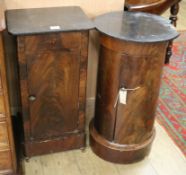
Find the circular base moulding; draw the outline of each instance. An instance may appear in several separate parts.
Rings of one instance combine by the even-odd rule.
[[[141,160],[145,158],[150,152],[151,146],[155,136],[155,130],[153,130],[153,134],[152,135],[149,139],[144,142],[139,144],[129,145],[123,145],[108,141],[99,134],[94,127],[93,123],[95,122],[91,121],[90,126],[90,145],[93,152],[101,158],[107,161],[115,163],[126,164],[133,163]]]

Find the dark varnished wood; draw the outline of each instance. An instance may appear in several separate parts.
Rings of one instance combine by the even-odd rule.
[[[68,32],[70,33],[49,34],[33,36],[18,36],[18,47],[19,59],[21,90],[23,115],[24,123],[26,155],[31,156],[44,153],[59,151],[59,147],[51,143],[58,138],[57,144],[61,145],[61,151],[74,148],[85,147],[85,135],[81,132],[84,132],[85,110],[86,77],[87,63],[88,32]],[[42,146],[46,149],[38,149],[38,146],[34,146],[37,142]],[[46,139],[51,141],[46,148]],[[67,137],[66,142],[63,141],[63,137]],[[67,136],[70,132],[74,137]],[[36,97],[32,102],[31,96]],[[82,133],[81,137],[76,136]]]
[[[48,140],[35,140],[31,142],[25,142],[25,152],[29,157],[37,155],[49,154],[50,153],[58,152],[70,150],[81,148],[84,148],[86,137],[85,139],[85,135],[82,131],[82,133],[74,133],[61,135],[61,137],[52,138]]]
[[[160,15],[166,11],[166,10],[170,8],[170,14],[171,12],[170,18],[171,22],[175,27],[176,25],[177,19],[177,15],[179,11],[179,4],[181,0],[126,0],[125,3],[125,7],[124,7],[126,11],[139,11],[151,13]],[[171,56],[172,54],[172,42],[170,42],[168,46],[166,55],[165,60],[165,64],[168,64]]]
[[[99,16],[95,21],[96,27],[100,34],[100,54],[98,71],[96,104],[95,117],[90,126],[90,142],[92,149],[97,155],[106,160],[117,163],[130,163],[138,161],[142,159],[149,154],[152,143],[155,135],[154,124],[155,115],[157,100],[159,93],[160,82],[166,49],[169,41],[178,36],[178,33],[171,26],[171,24],[165,24],[157,15],[155,19],[151,15],[147,16],[142,13],[128,13],[127,18],[124,11],[120,13],[124,15],[115,15],[120,12],[115,12]],[[134,89],[138,87],[136,90],[127,92],[127,104],[121,104],[117,99],[119,89],[123,87],[129,89]],[[133,21],[138,25],[137,21],[141,24],[137,33],[133,31],[134,26]],[[157,27],[151,30],[151,21]],[[146,27],[145,20],[149,21],[149,28]],[[132,18],[132,21],[123,22],[124,20],[128,20]],[[120,30],[121,23],[124,24]],[[159,37],[158,33],[163,37]],[[108,19],[111,15],[111,20]],[[144,20],[141,18],[147,18]],[[162,24],[167,26],[161,26]],[[160,19],[157,23],[158,18]]]
[[[89,128],[91,132],[90,135],[90,144],[93,151],[93,152],[101,158],[107,161],[109,161],[115,163],[133,163],[142,160],[145,156],[149,155],[152,143],[154,139],[155,133],[155,132],[152,133],[152,137],[148,138],[145,142],[138,144],[133,144],[129,145],[125,144],[118,144],[112,141],[109,141],[100,135],[94,127],[94,125],[93,120],[90,124],[90,128]]]
[[[29,123],[31,131],[31,137],[37,139],[41,139],[60,136],[63,132],[72,132],[77,129],[78,111],[78,99],[80,59],[81,33],[71,33],[67,34],[50,34],[43,36],[31,36],[23,37],[23,41],[26,47],[24,53],[25,70],[27,75],[26,79],[28,87],[27,92],[28,96],[23,97],[27,101],[29,108]],[[74,52],[69,50],[73,48],[63,46],[59,44],[63,42],[66,44],[66,39],[70,44],[68,45],[72,47],[71,43],[77,43],[77,48],[74,48]],[[30,100],[31,96],[33,96],[36,98],[34,101]],[[19,66],[24,68],[24,65]],[[51,43],[47,43],[49,40],[53,45]]]
[[[23,10],[7,11],[7,17],[8,31],[16,36],[18,59],[17,57],[19,78],[18,79],[20,87],[21,111],[23,121],[25,154],[27,157],[54,152],[63,151],[85,147],[85,114],[86,92],[87,65],[88,59],[88,40],[89,34],[88,30],[91,23],[83,13],[79,7],[62,7],[60,8],[28,9]],[[19,25],[16,26],[12,19],[14,15],[21,13],[23,16],[18,22],[26,28],[27,33],[23,32]],[[55,21],[60,22],[61,30],[55,31],[51,31],[48,27]],[[48,13],[49,11],[55,14],[48,20],[44,14]],[[29,20],[33,20],[33,30],[28,27]],[[39,21],[46,26],[37,28]],[[35,21],[33,19],[37,16],[40,18]],[[75,19],[76,23],[72,23]],[[60,11],[62,14],[58,15]],[[71,13],[73,10],[74,14]],[[15,28],[17,32],[14,31]]]
[[[168,9],[175,4],[179,3],[182,0],[126,0],[125,3],[125,9],[129,11],[139,11],[151,13],[157,14],[161,14],[167,10]]]

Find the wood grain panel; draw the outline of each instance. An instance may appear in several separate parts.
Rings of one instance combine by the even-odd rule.
[[[37,44],[44,40],[43,38],[36,38],[34,37],[31,42],[26,37],[25,42],[26,47],[25,50],[25,54],[27,65],[28,86],[28,90],[29,96],[23,97],[28,99],[32,95],[36,97],[36,101],[30,101],[29,105],[30,107],[30,122],[32,137],[36,139],[45,138],[55,137],[60,135],[65,132],[71,132],[77,129],[78,111],[78,91],[80,55],[80,50],[78,49],[74,52],[65,49],[59,50],[55,50],[51,49],[42,53],[42,45],[41,47]],[[58,42],[53,46],[61,47],[60,43],[63,43],[63,36],[66,34],[62,34],[62,40],[58,40]],[[69,40],[67,43],[77,40],[77,44],[78,42],[79,34],[77,33],[76,37],[72,36],[73,39]],[[57,39],[57,35],[49,35],[50,40],[53,41]],[[30,48],[35,48],[34,52],[30,52]],[[47,36],[43,35],[44,39]]]
[[[74,131],[77,127],[78,123],[78,93],[79,71],[84,69],[79,67],[80,59],[81,33],[73,32],[71,36],[69,33],[58,35],[55,34],[23,37],[18,37],[19,53],[20,75],[22,96],[23,114],[25,121],[26,138],[29,138],[30,130],[32,133],[32,138],[42,138],[61,135],[61,133]],[[86,76],[86,72],[81,71],[81,86],[85,87]],[[82,62],[86,69],[87,56],[86,58],[87,49],[83,49],[82,55],[84,55]],[[36,95],[37,101],[28,103],[29,95]],[[82,121],[85,114],[80,113],[81,119]],[[85,94],[85,90],[81,92],[80,97]],[[82,40],[88,44],[86,41],[87,36]],[[50,38],[49,43],[46,38]],[[69,49],[75,49],[75,51]],[[29,110],[31,115],[29,116]],[[55,110],[55,113],[51,112]],[[70,104],[72,105],[65,105]]]
[[[163,57],[164,59],[167,43],[159,43],[161,44],[141,45],[135,45],[135,53],[122,53],[120,66],[120,73],[118,78],[120,81],[119,87],[131,88],[132,89],[139,87],[139,89],[134,91],[128,91],[127,98],[127,105],[118,104],[116,125],[115,135],[114,139],[116,143],[125,144],[129,144],[142,143],[146,140],[152,136],[153,126],[156,108],[157,99],[159,94],[160,79],[162,71],[163,63]],[[147,55],[138,56],[136,55],[140,55],[140,51]]]
[[[139,1],[133,0],[126,0],[125,3],[125,9],[129,11],[139,11],[144,12],[157,14],[159,15],[163,13],[172,6],[180,2],[182,0],[137,0]]]
[[[1,118],[3,114],[4,116],[5,112],[4,99],[4,98],[1,94],[0,97],[0,112],[1,116],[0,116]]]
[[[52,152],[68,150],[69,149],[80,148],[85,146],[85,136],[84,132],[85,128],[86,84],[88,55],[88,39],[89,31],[83,31],[81,32],[73,32],[51,33],[37,35],[19,36],[17,37],[18,45],[19,79],[20,80],[21,96],[22,112],[24,127],[25,143],[25,155],[30,156]],[[41,147],[43,149],[36,150]],[[73,137],[70,136],[71,133]]]
[[[137,143],[142,142],[151,136],[157,99],[159,92],[160,80],[163,64],[163,60],[168,42],[163,43],[147,44],[127,42],[111,39],[105,35],[101,35],[102,49],[101,49],[98,79],[97,103],[95,119],[96,130],[106,138],[111,140],[111,138],[117,143],[124,144]],[[118,108],[114,108],[118,93],[121,87],[132,89],[139,87],[139,89],[135,91],[128,91],[127,98],[127,105],[118,104]],[[113,132],[115,134],[111,137]],[[106,83],[106,87],[104,83]],[[110,136],[108,136],[110,132]]]
[[[88,41],[89,33],[88,31],[86,32],[82,32],[81,35],[82,35],[81,42],[81,57],[80,62],[79,77],[79,100],[78,98],[79,104],[79,114],[78,129],[81,131],[85,129],[85,121],[86,103],[86,96],[87,78],[87,73],[88,55]]]
[[[24,36],[19,36],[17,39],[18,53],[19,71],[19,77],[20,85],[21,97],[22,115],[24,122],[23,121],[24,132],[25,130],[24,134],[25,140],[29,140],[30,136],[30,130],[31,132],[30,125],[29,109],[28,96],[29,96],[28,91],[27,74],[27,68],[25,56],[25,40]]]
[[[99,64],[96,106],[95,116],[90,125],[90,144],[94,152],[100,157],[106,160],[116,163],[130,163],[141,160],[148,155],[155,135],[155,131],[153,127],[157,100],[159,93],[160,82],[168,41],[150,43],[126,41],[118,39],[100,33],[101,46]],[[125,88],[127,93],[126,96],[126,103],[122,102],[121,98],[119,94],[121,88]]]
[[[10,150],[5,150],[7,151],[0,151],[0,170],[3,170],[9,172],[7,171],[12,171],[12,160]]]
[[[118,75],[118,71],[120,66],[119,62],[120,54],[116,54],[103,46],[101,46],[98,72],[97,93],[96,103],[95,114],[95,124],[97,131],[101,134],[107,139],[111,141],[113,140],[113,136],[115,124],[115,120],[116,108],[114,108],[114,106],[116,99],[118,91],[116,87],[115,89],[114,86],[119,84],[119,79],[114,78],[119,76]],[[115,62],[115,64],[111,63]]]
[[[26,54],[29,54],[45,52],[49,50],[52,51],[66,51],[68,52],[76,50],[76,51],[80,49],[81,45],[81,33],[79,32],[66,32],[62,33],[58,33],[48,34],[36,35],[26,36],[25,39],[25,50]]]
[[[83,133],[76,133],[67,135],[64,138],[63,136],[56,139],[40,141],[30,142],[25,143],[25,147],[26,155],[30,157],[33,156],[44,154],[53,153],[63,151],[71,150],[75,149],[79,149],[83,147],[84,147],[85,138],[85,134]]]
[[[6,67],[5,63],[4,50],[4,45],[3,41],[2,32],[0,34],[0,79],[2,84],[3,92],[4,114],[6,114],[6,124],[2,122],[1,125],[0,141],[1,143],[2,148],[4,148],[8,145],[10,150],[4,151],[0,151],[0,170],[1,172],[4,171],[8,172],[9,171],[16,173],[17,169],[17,165],[15,152],[15,148],[12,130],[12,124],[10,114],[10,109],[8,92],[7,83]],[[0,117],[0,121],[3,121],[2,117]],[[2,112],[1,110],[0,113]]]
[[[9,146],[8,132],[7,128],[7,124],[4,122],[0,122],[0,150],[7,149]]]
[[[0,80],[0,95],[3,95],[3,89],[1,79]],[[1,78],[1,73],[0,76]]]

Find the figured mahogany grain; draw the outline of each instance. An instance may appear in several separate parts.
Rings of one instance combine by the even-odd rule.
[[[162,58],[165,54],[167,42],[163,43],[142,44],[140,43],[129,43],[113,39],[101,34],[101,50],[99,63],[98,80],[97,94],[96,107],[95,124],[97,131],[107,139],[111,141],[113,140],[117,143],[124,144],[128,144],[142,142],[151,136],[153,127],[156,104],[159,93],[160,80],[163,64]],[[133,89],[140,86],[139,90],[128,92],[127,101],[127,105],[118,104],[118,106],[114,107],[117,98],[118,92],[121,87]]]
[[[121,12],[112,12],[100,16],[95,19],[96,27],[100,34],[100,53],[98,71],[96,105],[95,116],[90,125],[90,145],[95,154],[104,159],[116,163],[132,163],[140,160],[149,154],[150,150],[155,134],[154,124],[155,114],[159,92],[161,76],[163,68],[166,51],[169,42],[179,35],[178,34],[171,25],[160,17],[148,14],[141,13]],[[121,89],[125,89],[126,95],[123,99],[126,98],[123,102],[119,92]]]
[[[53,44],[54,48],[47,49],[43,51],[39,43],[45,41],[44,36],[40,40],[39,36],[33,38],[36,40],[34,40],[30,37],[25,37],[25,45],[27,46],[25,49],[25,56],[27,64],[27,70],[28,92],[29,96],[33,95],[37,99],[34,101],[29,101],[30,121],[32,137],[36,139],[42,138],[48,138],[58,136],[65,132],[71,132],[77,129],[78,111],[78,96],[80,60],[80,51],[79,47],[74,51],[69,51],[70,48],[65,48],[65,46],[63,51],[63,45],[57,44],[64,41],[62,36],[66,34],[62,34],[60,35],[46,35],[47,41],[54,42]],[[80,43],[81,39],[81,33],[77,33],[78,37],[73,38],[73,34],[68,37],[72,43]],[[23,98],[29,98],[28,96]]]
[[[0,122],[0,150],[7,149],[9,148],[9,142],[8,135],[7,124],[4,122]]]
[[[12,77],[19,90],[15,91],[11,88],[11,98],[17,94],[17,99],[21,101],[18,110],[22,117],[24,130],[24,136],[25,156],[31,156],[85,147],[85,121],[86,99],[87,70],[88,54],[88,44],[89,30],[94,26],[85,14],[80,7],[71,6],[73,7],[58,7],[44,8],[6,10],[7,26],[8,31],[16,40],[16,49],[18,57],[11,57],[13,63],[12,70],[18,69],[18,78],[16,81],[16,76]],[[12,104],[14,105],[13,97]]]
[[[19,73],[20,81],[22,108],[23,117],[26,155],[31,156],[41,154],[46,154],[46,153],[78,148],[85,146],[84,130],[85,122],[86,85],[88,53],[88,31],[83,32],[67,32],[25,36],[18,36]],[[74,140],[72,145],[69,135],[67,134],[74,133]],[[57,138],[61,147],[55,147],[55,141]],[[79,141],[75,136],[82,132],[82,137],[79,137]],[[48,146],[45,147],[45,140],[49,141]],[[35,98],[33,101],[29,99],[31,96]],[[37,149],[40,147],[46,148],[44,149]],[[65,142],[62,140],[67,137]]]

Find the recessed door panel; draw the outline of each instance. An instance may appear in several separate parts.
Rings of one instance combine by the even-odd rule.
[[[50,50],[43,52],[37,52],[37,54],[28,53],[25,55],[27,60],[28,91],[29,95],[28,97],[29,105],[31,136],[34,139],[42,139],[46,138],[57,137],[67,132],[72,132],[77,129],[78,113],[78,101],[79,73],[80,65],[79,67],[80,56],[80,52],[61,51],[59,50],[55,52]]]

